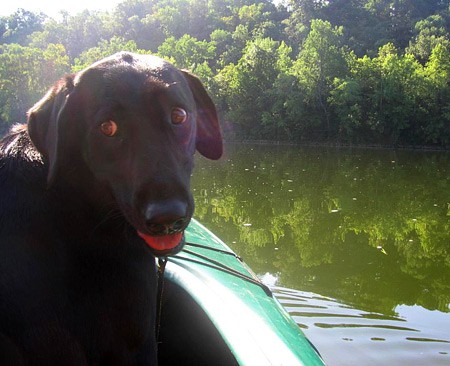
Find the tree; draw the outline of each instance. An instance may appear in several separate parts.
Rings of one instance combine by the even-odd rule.
[[[154,15],[155,19],[157,19],[166,38],[172,37],[179,38],[186,34],[187,26],[188,23],[186,14],[189,14],[188,3],[185,1],[179,0],[172,3],[170,1],[169,4],[171,5],[161,6],[157,8]]]
[[[246,27],[256,36],[262,38],[268,37],[272,37],[276,36],[276,27],[275,23],[270,20],[271,13],[265,11],[265,7],[266,7],[264,3],[257,3],[249,5],[245,5],[237,10],[238,16],[237,25],[241,25]]]
[[[247,26],[242,25],[238,25],[235,30],[231,35],[231,39],[229,43],[225,44],[224,43],[222,47],[226,50],[219,56],[218,64],[223,67],[229,64],[236,64],[241,57],[246,46],[253,38]]]
[[[294,62],[293,73],[297,78],[300,88],[304,94],[304,104],[308,111],[309,116],[298,116],[303,119],[309,118],[309,121],[305,120],[305,125],[315,125],[316,128],[323,131],[324,138],[330,138],[335,134],[336,129],[332,124],[331,111],[328,104],[328,99],[333,86],[333,82],[336,77],[341,77],[346,74],[347,70],[346,61],[341,43],[343,31],[343,27],[333,27],[329,22],[316,19],[311,22],[311,30],[296,61]]]
[[[186,34],[178,40],[173,37],[168,37],[158,49],[158,55],[171,61],[178,67],[188,69],[198,75],[209,87],[209,82],[213,76],[211,68],[212,61],[215,55],[215,46],[213,42],[201,41]]]
[[[344,78],[336,78],[334,81],[334,86],[330,93],[329,102],[332,107],[334,107],[336,118],[339,124],[338,131],[338,136],[340,140],[361,143],[367,142],[363,139],[367,138],[367,132],[364,130],[367,124],[365,122],[365,111],[363,108],[363,95],[362,86],[360,80],[356,80],[350,77]]]
[[[44,25],[42,30],[33,32],[28,38],[29,40],[29,46],[33,48],[38,48],[44,50],[48,44],[63,44],[67,51],[69,44],[69,30],[66,21],[58,22],[53,19],[48,19]],[[68,14],[63,17],[67,20]]]
[[[380,48],[378,57],[373,60],[375,68],[380,76],[378,80],[377,87],[374,91],[373,98],[373,111],[376,123],[371,127],[380,134],[381,143],[385,143],[395,145],[398,141],[402,141],[404,133],[410,128],[412,121],[416,118],[418,102],[418,90],[421,84],[420,72],[421,66],[410,53],[402,56],[398,55],[397,49],[390,43]]]
[[[350,77],[337,79],[331,93],[330,102],[336,108],[337,116],[341,130],[352,140],[356,138],[363,142],[370,141],[388,145],[394,145],[408,140],[405,136],[409,135],[412,127],[421,114],[420,92],[425,84],[421,73],[422,67],[411,54],[399,55],[394,45],[388,44],[380,48],[378,56],[373,58],[366,56],[362,58],[354,58],[350,64]]]
[[[210,90],[220,109],[256,138],[288,139],[298,141],[336,139],[372,143],[424,143],[443,144],[449,133],[446,129],[448,92],[444,82],[437,80],[431,70],[445,69],[445,52],[450,51],[450,18],[447,0],[285,0],[275,3],[267,0],[125,0],[112,11],[83,11],[74,15],[61,11],[61,19],[52,19],[22,9],[7,17],[0,17],[0,44],[18,42],[34,54],[48,52],[48,45],[62,45],[74,71],[80,70],[98,59],[121,50],[156,53],[197,74]],[[9,122],[17,114],[15,107],[24,103],[7,95],[2,111]],[[4,53],[17,52],[3,47]],[[18,59],[25,66],[27,55],[24,60]],[[293,63],[291,54],[297,55]],[[44,71],[41,76],[48,78]]]
[[[272,132],[275,125],[270,117],[274,103],[273,87],[278,77],[289,61],[288,57],[290,50],[284,43],[280,43],[268,38],[258,38],[248,43],[241,58],[236,65],[232,64],[225,66],[217,75],[216,80],[220,88],[219,93],[226,100],[229,110],[227,117],[243,130],[245,135],[249,138],[273,138]]]
[[[0,132],[4,132],[13,123],[24,122],[26,117],[25,113],[46,91],[52,84],[62,76],[69,71],[69,60],[64,48],[62,45],[49,44],[46,50],[42,50],[35,48],[25,47],[15,44],[0,46],[0,111],[1,121],[3,124],[0,128]]]
[[[433,15],[425,19],[417,22],[415,26],[415,30],[417,34],[409,43],[407,50],[408,53],[412,53],[421,63],[425,64],[428,60],[433,50],[439,43],[450,50],[450,42],[448,33],[445,26],[445,21],[441,15]]]
[[[289,0],[288,5],[291,10],[289,18],[286,19],[282,22],[285,26],[285,32],[290,42],[294,47],[295,51],[297,51],[304,41],[310,29],[311,20],[320,18],[320,10],[324,5],[324,1],[296,0]]]
[[[72,67],[72,71],[75,72],[79,71],[89,66],[93,63],[101,59],[121,51],[126,51],[138,53],[145,53],[146,51],[138,49],[136,43],[133,41],[126,41],[120,37],[114,36],[108,41],[103,40],[99,42],[97,47],[91,48],[81,53],[79,57],[75,59],[74,66]]]
[[[450,54],[449,49],[438,43],[432,51],[429,59],[423,71],[424,78],[427,88],[423,88],[419,99],[421,107],[424,112],[423,117],[419,122],[415,130],[417,134],[424,137],[424,143],[438,144],[442,146],[450,146]]]
[[[1,34],[1,43],[15,43],[23,45],[27,45],[27,39],[33,32],[42,30],[44,25],[43,24],[46,18],[45,14],[39,13],[38,14],[22,9],[18,9],[16,12],[9,16],[3,18],[2,25],[0,28]]]

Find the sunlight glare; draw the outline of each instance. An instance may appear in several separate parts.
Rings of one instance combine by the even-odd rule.
[[[91,10],[96,10],[111,11],[115,9],[116,5],[124,1],[125,0],[103,0],[91,1],[87,0],[69,1],[62,1],[55,3],[55,0],[42,0],[38,1],[22,0],[18,0],[13,2],[0,2],[0,16],[7,16],[12,14],[21,8],[30,11],[37,13],[41,12],[55,19],[61,17],[60,11],[64,10],[73,15],[81,12],[86,9]]]

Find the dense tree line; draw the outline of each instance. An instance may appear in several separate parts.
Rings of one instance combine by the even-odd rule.
[[[9,16],[0,18],[0,133],[14,122],[23,121],[26,111],[52,83],[64,73],[77,71],[99,58],[120,50],[157,54],[198,74],[211,92],[220,110],[225,133],[228,139],[261,139],[299,142],[318,141],[391,145],[431,145],[450,148],[450,2],[438,0],[292,0],[274,3],[268,0],[127,0],[108,12],[86,11],[73,15],[63,12],[57,20],[21,9]]]

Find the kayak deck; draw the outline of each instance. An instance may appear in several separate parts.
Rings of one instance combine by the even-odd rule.
[[[323,365],[323,361],[296,324],[273,296],[268,288],[262,284],[253,273],[231,249],[213,234],[193,219],[186,232],[186,247],[177,255],[169,258],[165,270],[159,345],[160,364],[210,365]]]

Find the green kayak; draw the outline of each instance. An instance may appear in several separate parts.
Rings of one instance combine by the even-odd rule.
[[[324,365],[321,358],[293,320],[272,295],[270,291],[229,247],[208,230],[193,219],[186,233],[186,245],[180,253],[168,259],[165,269],[161,305],[161,318],[159,332],[159,360],[161,365],[253,365],[257,366],[270,365]]]

